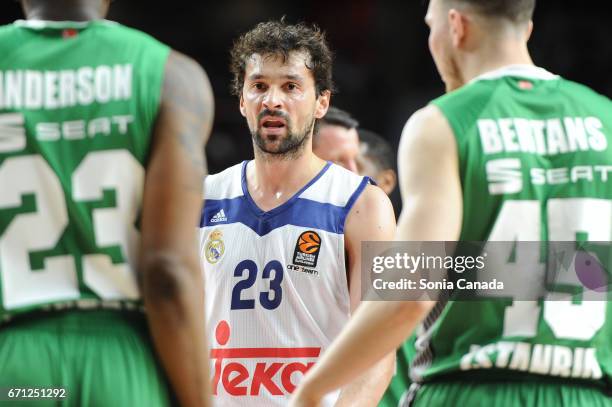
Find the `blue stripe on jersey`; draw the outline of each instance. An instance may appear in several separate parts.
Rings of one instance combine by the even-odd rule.
[[[342,233],[344,232],[344,226],[346,219],[346,217],[358,198],[361,194],[367,185],[371,183],[375,184],[372,179],[367,176],[364,176],[361,182],[349,199],[345,207],[344,208],[345,210],[341,219]]]
[[[277,228],[287,225],[309,228],[313,228],[333,233],[340,234],[344,232],[344,221],[350,209],[349,205],[342,207],[327,203],[323,203],[301,198],[295,199],[292,205],[284,207],[282,212],[263,212],[259,214],[255,213],[251,204],[244,195],[236,198],[215,200],[206,200],[199,227],[211,227],[236,223],[241,223],[248,227],[260,236],[264,236]],[[212,218],[222,210],[224,211],[226,220],[211,223]],[[363,182],[357,190],[361,190],[366,186]],[[355,198],[360,194],[354,193]]]

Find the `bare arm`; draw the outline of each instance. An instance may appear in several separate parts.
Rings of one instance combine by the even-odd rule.
[[[361,245],[362,241],[388,241],[393,239],[396,227],[393,208],[387,196],[380,188],[368,185],[351,210],[347,219],[345,229],[345,236],[349,262],[349,291],[351,302],[351,311],[353,315],[361,302]],[[372,406],[378,403],[388,385],[393,373],[395,352],[391,352],[390,354],[343,388],[336,404],[337,407],[344,406]]]
[[[206,75],[198,64],[181,54],[172,51],[166,64],[161,106],[153,136],[153,145],[146,173],[142,223],[142,250],[141,269],[143,296],[153,340],[158,354],[181,405],[186,406],[209,406],[208,352],[205,338],[204,285],[197,248],[197,228],[203,200],[202,187],[205,170],[204,147],[211,129],[214,108],[211,88]]]
[[[462,202],[456,143],[448,123],[436,107],[429,106],[414,114],[405,127],[400,145],[399,160],[400,185],[404,206],[398,225],[396,240],[424,241],[428,240],[449,241],[458,239],[461,226]],[[355,379],[361,371],[367,369],[399,346],[433,307],[433,302],[402,302],[379,301],[363,303],[333,344],[308,374],[295,394],[293,406],[316,406],[325,394]]]

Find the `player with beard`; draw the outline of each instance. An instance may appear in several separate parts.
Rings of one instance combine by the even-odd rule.
[[[302,376],[313,365],[346,323],[351,313],[360,303],[360,261],[362,240],[391,240],[395,229],[392,205],[381,189],[371,186],[368,179],[317,157],[312,151],[312,136],[316,120],[324,116],[328,108],[332,89],[330,51],[323,35],[317,28],[275,21],[260,24],[237,40],[232,51],[233,90],[239,99],[240,112],[246,119],[253,140],[254,160],[241,163],[205,180],[206,199],[201,222],[201,254],[206,271],[207,317],[212,343],[213,393],[217,404],[255,406],[285,405]],[[355,382],[323,400],[325,405],[373,405],[379,400],[391,376],[393,357],[392,353],[372,370],[366,372]]]

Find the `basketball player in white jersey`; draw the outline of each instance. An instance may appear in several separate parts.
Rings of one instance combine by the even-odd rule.
[[[360,261],[362,240],[392,240],[395,228],[393,209],[384,192],[361,177],[339,166],[320,159],[312,153],[312,136],[316,120],[326,115],[331,95],[331,55],[323,34],[317,28],[274,21],[260,24],[239,38],[232,51],[233,86],[253,139],[255,159],[236,165],[205,179],[206,199],[201,221],[201,254],[205,270],[207,302],[207,322],[210,332],[214,401],[221,406],[255,406],[286,405],[293,390],[348,321],[350,314],[360,303]],[[323,405],[374,406],[383,394],[393,370],[393,354],[340,391],[329,395]]]

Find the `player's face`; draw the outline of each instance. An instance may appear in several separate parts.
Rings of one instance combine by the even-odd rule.
[[[360,150],[356,160],[357,168],[357,174],[364,176],[368,176],[376,181],[376,177],[379,173],[379,169],[374,162],[365,154],[367,150],[367,145],[363,143],[360,143]]]
[[[256,147],[266,153],[276,155],[286,155],[298,152],[311,137],[315,119],[321,117],[326,113],[329,102],[329,94],[317,95],[313,74],[307,67],[309,56],[302,52],[291,52],[286,60],[277,55],[265,55],[253,54],[247,63],[242,95],[240,101],[240,111],[245,116]]]
[[[443,4],[443,0],[430,0],[428,9],[425,20],[430,29],[429,40],[429,48],[438,71],[442,78],[446,86],[446,91],[451,91],[460,87],[462,84],[461,76],[458,70],[453,48],[448,18],[448,7]]]
[[[367,147],[362,142],[360,145],[360,152],[356,160],[357,166],[357,173],[363,176],[367,176],[374,180],[379,187],[388,195],[392,194],[397,182],[397,175],[392,169],[381,170],[373,160],[365,154]]]
[[[353,172],[357,172],[356,159],[359,153],[359,141],[356,129],[347,129],[344,127],[336,125],[322,125],[319,130],[318,141],[313,151],[318,156],[322,159],[336,163]]]

